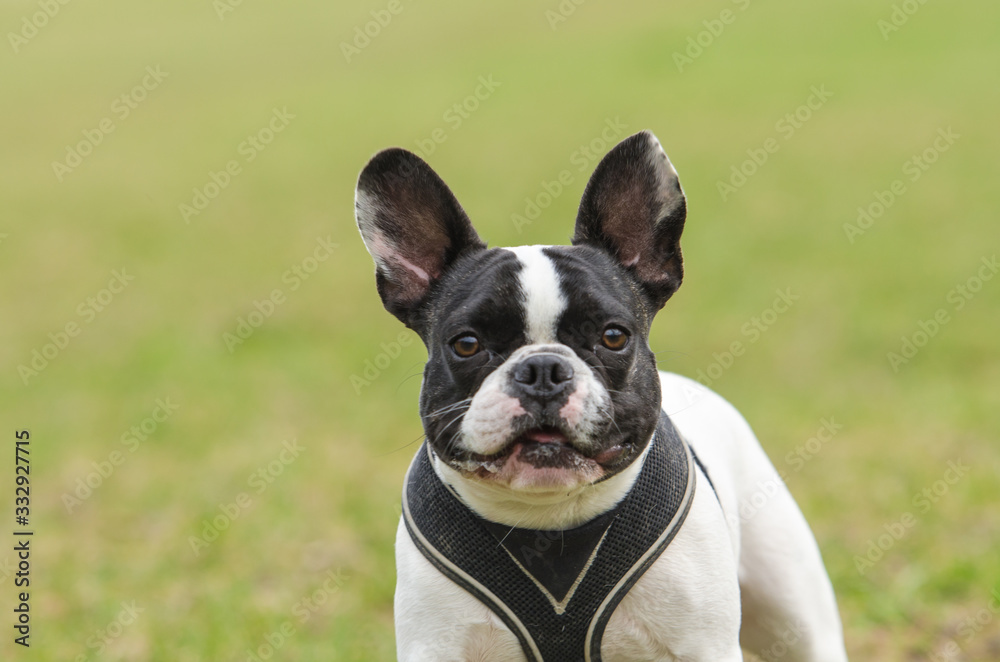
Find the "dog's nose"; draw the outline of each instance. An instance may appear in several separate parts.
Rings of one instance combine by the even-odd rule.
[[[566,358],[553,354],[535,354],[521,361],[513,371],[513,378],[516,384],[528,395],[539,397],[549,397],[560,393],[571,383],[574,375],[573,367]]]

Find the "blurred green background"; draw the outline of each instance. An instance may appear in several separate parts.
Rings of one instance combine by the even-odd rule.
[[[354,227],[352,186],[372,153],[393,144],[420,151],[451,186],[490,245],[567,242],[586,177],[611,142],[646,127],[655,131],[680,173],[689,201],[685,284],[660,316],[651,341],[663,369],[705,378],[745,414],[799,502],[818,537],[836,591],[853,660],[1000,660],[1000,494],[998,313],[996,176],[1000,6],[991,2],[846,1],[825,5],[781,1],[468,3],[420,2],[72,2],[9,0],[0,5],[0,91],[0,412],[6,448],[0,461],[0,515],[13,522],[13,435],[21,428],[32,434],[32,647],[13,645],[14,538],[0,545],[0,658],[14,660],[248,660],[252,654],[285,660],[392,660],[393,545],[402,475],[422,434],[416,410],[424,348],[379,305],[370,260]],[[801,298],[780,315],[772,308],[778,291]],[[519,223],[531,200],[545,207],[532,223]],[[564,170],[565,190],[545,196]]]

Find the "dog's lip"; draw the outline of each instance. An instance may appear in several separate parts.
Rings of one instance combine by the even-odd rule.
[[[471,454],[470,459],[477,462],[487,463],[505,459],[513,453],[515,449],[534,444],[560,444],[568,447],[576,452],[580,452],[573,448],[568,436],[556,427],[548,426],[533,428],[513,438],[498,452],[489,455],[477,454]]]
[[[557,443],[565,445],[569,445],[569,439],[563,432],[555,428],[549,427],[543,427],[530,430],[519,437],[514,443],[522,440],[542,444],[553,443]]]
[[[497,468],[501,466],[516,452],[521,452],[537,445],[558,444],[586,459],[590,460],[602,466],[613,465],[623,457],[628,449],[628,444],[624,443],[616,444],[592,456],[584,453],[574,446],[569,436],[560,429],[550,426],[535,427],[513,438],[498,452],[491,454],[470,454],[466,459],[476,465],[483,467]]]
[[[617,444],[600,452],[592,458],[594,461],[603,466],[613,463],[621,458],[621,456],[625,453],[626,449],[625,445],[621,444]]]

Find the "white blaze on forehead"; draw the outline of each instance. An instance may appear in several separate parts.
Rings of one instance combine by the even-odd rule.
[[[556,325],[566,306],[566,301],[554,263],[542,250],[547,246],[522,246],[504,249],[514,253],[521,263],[520,280],[521,289],[525,298],[523,304],[527,326],[526,331],[529,344],[558,342],[556,338]]]

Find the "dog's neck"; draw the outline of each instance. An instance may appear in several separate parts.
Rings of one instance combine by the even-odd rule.
[[[604,481],[574,488],[568,492],[564,490],[536,493],[519,493],[508,488],[465,477],[434,454],[433,467],[438,477],[455,491],[463,502],[482,518],[508,526],[542,530],[563,530],[582,525],[616,506],[631,489],[640,472],[652,444],[648,443],[640,456],[625,469]]]

